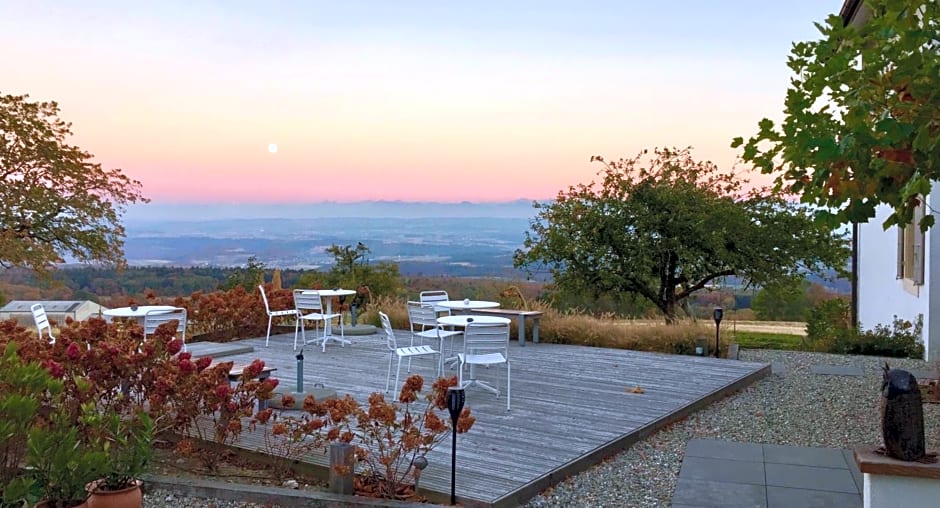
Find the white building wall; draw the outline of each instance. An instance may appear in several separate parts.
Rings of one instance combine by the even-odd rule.
[[[932,245],[939,236],[927,231],[925,259],[925,284],[918,287],[897,278],[898,232],[896,226],[884,231],[882,224],[892,211],[888,207],[880,206],[875,217],[867,223],[859,225],[859,248],[858,311],[861,328],[868,330],[879,324],[890,325],[895,316],[913,322],[921,315],[923,320],[923,335],[925,346],[925,355],[929,361],[940,357],[940,329],[934,329],[940,327],[940,301],[930,302],[932,273],[940,273],[940,246]],[[939,316],[936,323],[930,319],[932,314]],[[932,196],[929,201],[933,205],[935,200]]]

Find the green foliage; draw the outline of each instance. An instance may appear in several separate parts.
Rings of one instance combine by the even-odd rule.
[[[894,316],[891,326],[878,324],[872,330],[868,330],[855,336],[848,335],[838,342],[832,353],[855,354],[922,359],[924,352],[922,340],[922,320],[918,319],[916,323],[912,323]]]
[[[107,469],[108,455],[97,442],[84,440],[79,428],[60,407],[54,407],[47,425],[38,425],[33,428],[29,436],[28,453],[26,463],[39,484],[43,486],[43,497],[57,506],[67,507],[74,506],[84,501],[87,497],[86,485],[100,477]],[[91,417],[96,411],[93,402],[83,405],[82,409],[84,417]]]
[[[23,363],[17,353],[18,349],[16,343],[8,343],[0,361],[0,455],[0,491],[3,507],[20,503],[25,500],[35,502],[39,498],[34,496],[37,485],[33,478],[20,474],[20,469],[27,455],[28,437],[37,416],[37,412],[41,405],[46,405],[62,392],[63,387],[61,381],[53,380],[49,373],[37,363]]]
[[[228,275],[226,281],[220,288],[224,290],[230,290],[240,286],[248,292],[256,291],[257,286],[264,283],[265,264],[257,259],[254,255],[248,258],[245,267],[235,269],[235,271]]]
[[[108,458],[107,465],[95,487],[101,490],[118,490],[132,486],[146,471],[153,454],[154,425],[151,418],[145,411],[139,411],[134,415],[124,416],[114,412],[103,412],[93,415],[87,415],[83,425],[101,430],[100,441]]]
[[[811,310],[807,325],[807,340],[813,350],[842,354],[855,354],[909,358],[922,358],[924,351],[922,341],[922,320],[918,319],[914,324],[895,316],[891,325],[878,324],[873,329],[860,332],[851,326],[849,305],[843,298],[823,300]]]
[[[743,146],[743,158],[765,173],[776,175],[777,187],[799,195],[803,202],[820,207],[819,217],[831,223],[864,222],[874,217],[876,204],[886,204],[895,209],[884,225],[909,224],[923,196],[930,192],[931,182],[940,178],[940,52],[937,45],[940,4],[933,0],[867,0],[862,9],[872,11],[872,18],[861,26],[845,26],[841,17],[833,15],[817,26],[822,36],[819,40],[793,44],[788,64],[794,74],[786,95],[784,118],[779,126],[765,117],[759,124],[759,132],[745,142],[741,137],[733,140],[732,147]],[[925,229],[933,224],[933,215],[927,214],[919,226]]]
[[[356,247],[332,245],[325,250],[334,256],[334,262],[330,272],[307,272],[300,276],[294,287],[317,289],[334,288],[355,288],[367,285],[374,296],[389,295],[397,295],[402,292],[402,283],[398,265],[391,262],[368,262],[366,256],[370,251],[361,241]]]
[[[805,350],[806,348],[803,337],[798,335],[767,333],[743,331],[735,331],[733,341],[739,344],[740,348],[759,349],[789,350],[798,351]]]
[[[720,172],[714,164],[694,161],[689,150],[657,149],[647,158],[646,150],[634,158],[610,162],[593,157],[604,164],[600,183],[580,184],[560,193],[554,201],[534,204],[538,213],[525,237],[524,248],[515,252],[514,263],[530,272],[547,267],[562,292],[592,292],[596,295],[626,293],[638,294],[656,306],[669,324],[677,319],[677,310],[683,301],[722,277],[737,275],[749,283],[764,285],[801,275],[801,270],[819,271],[827,267],[842,267],[848,254],[843,237],[835,234],[829,227],[814,222],[808,211],[785,201],[779,194],[765,188],[746,189],[747,181],[738,175]]]
[[[841,297],[820,302],[811,309],[807,321],[807,341],[814,350],[828,351],[839,337],[854,333],[851,321],[851,311],[849,303]]]
[[[124,228],[119,220],[127,204],[147,201],[140,193],[140,183],[125,176],[120,169],[104,169],[100,164],[92,162],[93,155],[66,142],[71,133],[69,124],[58,118],[59,108],[55,102],[29,102],[28,96],[0,95],[0,266],[27,267],[43,274],[55,263],[62,262],[65,255],[82,262],[95,261],[122,265]]]
[[[757,292],[751,302],[751,307],[754,311],[757,318],[761,320],[784,321],[798,321],[806,319],[810,304],[806,293],[811,284],[804,279],[787,279],[766,285]]]

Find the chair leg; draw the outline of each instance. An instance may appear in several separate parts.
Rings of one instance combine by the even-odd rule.
[[[398,363],[396,373],[396,381],[395,385],[397,391],[399,386],[401,362],[401,356],[399,356],[398,359]],[[410,362],[410,357],[409,360]]]
[[[296,352],[297,341],[299,333],[299,329],[301,321],[299,317],[298,319],[295,320],[295,326],[294,341],[293,348]]]
[[[511,363],[507,360],[506,364],[507,372],[507,411],[510,411],[511,405]]]
[[[269,315],[269,319],[267,329],[265,346],[267,347],[269,343],[270,334],[272,322],[273,317]]]
[[[393,361],[392,355],[394,355],[394,352],[392,352],[389,358],[389,362],[387,372],[387,379],[386,384],[385,391],[387,394],[389,390],[390,374],[392,363],[392,359]]]

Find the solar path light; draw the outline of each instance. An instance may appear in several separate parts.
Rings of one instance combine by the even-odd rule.
[[[455,485],[456,477],[456,456],[457,434],[457,422],[465,404],[465,390],[460,387],[448,387],[447,402],[448,410],[450,414],[452,423],[452,447],[451,482],[451,505],[456,505]]]
[[[713,313],[713,318],[716,324],[716,340],[715,357],[718,358],[720,349],[719,337],[720,329],[720,323],[723,317],[723,309],[720,307],[715,307]]]

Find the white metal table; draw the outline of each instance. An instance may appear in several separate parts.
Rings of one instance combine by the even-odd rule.
[[[464,314],[470,314],[473,310],[498,308],[500,306],[499,302],[492,301],[474,300],[465,299],[467,300],[449,300],[433,302],[434,307],[442,307]]]
[[[114,318],[133,318],[141,321],[149,312],[158,313],[164,313],[174,311],[177,307],[165,305],[143,305],[141,306],[132,306],[115,308],[102,311],[102,315],[105,316],[106,320],[110,321]]]
[[[469,323],[498,325],[510,325],[510,319],[495,316],[465,315],[440,316],[437,320],[440,325],[465,328]],[[478,386],[497,395],[499,394],[498,388],[476,378],[476,365],[470,364],[470,379],[465,381],[461,388],[466,388],[472,386]],[[443,361],[450,362],[456,360],[456,356]]]
[[[325,312],[327,315],[332,314],[332,301],[333,297],[343,297],[356,294],[356,290],[336,289],[320,290],[316,291],[321,298],[325,298],[326,305]],[[327,341],[331,340],[339,343],[344,346],[347,344],[352,344],[350,340],[332,335],[332,319],[326,319],[324,325],[324,348]],[[342,316],[339,317],[342,321]]]

